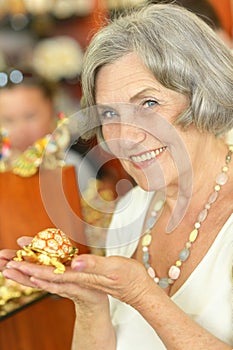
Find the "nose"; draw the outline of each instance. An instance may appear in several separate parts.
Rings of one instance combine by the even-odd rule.
[[[121,124],[120,131],[120,138],[122,146],[126,147],[129,149],[136,147],[134,146],[138,144],[139,144],[145,140],[146,136],[146,132],[143,130],[135,126],[125,124]]]

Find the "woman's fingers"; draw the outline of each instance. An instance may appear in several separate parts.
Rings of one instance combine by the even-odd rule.
[[[1,250],[0,251],[0,259],[10,260],[15,256],[16,252],[15,250],[5,249]]]
[[[13,259],[16,255],[16,250],[8,249],[4,249],[0,250],[0,270],[5,267],[6,263],[7,262]],[[17,242],[19,245],[19,247],[22,247],[31,243],[32,237],[25,236],[18,238]]]
[[[29,287],[36,288],[36,287],[30,279],[30,276],[26,275],[20,271],[19,270],[11,269],[5,268],[2,273],[5,278],[10,279],[16,282]]]
[[[16,251],[7,249],[2,249],[4,250],[0,250],[0,271],[2,271],[5,267],[8,262],[16,255]]]
[[[17,242],[20,247],[23,247],[29,245],[31,243],[32,237],[27,236],[23,236],[19,238],[18,237]]]

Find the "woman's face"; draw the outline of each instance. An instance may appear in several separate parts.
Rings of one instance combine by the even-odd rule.
[[[102,125],[103,136],[109,148],[120,160],[125,169],[143,189],[149,191],[158,189],[173,183],[177,183],[178,172],[187,171],[190,164],[186,152],[187,145],[191,143],[191,135],[174,126],[174,122],[180,114],[186,110],[189,104],[188,97],[166,88],[159,83],[145,66],[136,54],[132,53],[125,56],[114,62],[101,68],[97,76],[96,85],[96,98],[98,114]]]
[[[53,127],[53,110],[52,103],[49,99],[45,97],[42,91],[38,87],[26,86],[20,85],[22,86],[17,86],[10,89],[0,89],[0,125],[6,129],[9,135],[11,147],[21,152],[25,150],[36,141],[52,131]]]

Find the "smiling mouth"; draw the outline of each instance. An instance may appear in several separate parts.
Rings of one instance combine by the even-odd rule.
[[[164,146],[148,152],[146,152],[136,156],[131,156],[130,159],[135,163],[139,163],[137,164],[153,159],[157,157],[163,152],[165,151],[167,147],[165,146]]]

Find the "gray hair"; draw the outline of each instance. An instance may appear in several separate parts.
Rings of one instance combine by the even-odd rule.
[[[233,127],[233,56],[231,52],[208,25],[194,14],[182,7],[172,4],[153,4],[133,11],[113,20],[95,35],[86,51],[83,64],[82,81],[82,87],[83,93],[82,106],[86,108],[96,104],[95,96],[96,92],[95,86],[97,73],[103,66],[114,62],[123,56],[133,52],[139,56],[144,64],[153,74],[156,79],[165,87],[188,96],[190,104],[186,111],[178,117],[176,123],[184,127],[194,124],[200,131],[212,133],[216,136],[223,135]]]

